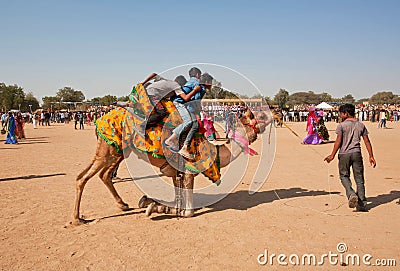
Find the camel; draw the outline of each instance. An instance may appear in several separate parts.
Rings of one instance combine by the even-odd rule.
[[[87,182],[98,173],[100,178],[109,190],[114,198],[118,207],[124,211],[129,210],[129,206],[121,198],[115,188],[112,181],[112,173],[124,159],[124,155],[118,152],[114,146],[110,145],[102,138],[98,137],[95,155],[90,163],[76,178],[75,203],[71,225],[79,225],[89,222],[80,217],[80,205],[83,191]],[[134,154],[139,158],[149,163],[153,166],[159,168],[160,172],[166,176],[172,178],[175,188],[179,187],[185,189],[185,206],[180,210],[164,206],[144,197],[139,203],[140,207],[147,207],[146,215],[156,212],[171,214],[177,214],[183,217],[190,217],[194,215],[193,200],[194,174],[190,171],[183,172],[182,175],[164,159],[160,158],[156,158],[151,155],[132,149],[130,155]],[[257,134],[262,133],[267,125],[272,121],[272,118],[265,115],[260,116],[260,121],[258,122],[251,111],[248,109],[240,120],[243,125],[242,128],[237,131],[242,137],[247,139],[249,144],[253,143],[257,138]],[[233,139],[228,141],[219,147],[220,168],[225,167],[232,161],[242,153],[246,146],[242,146],[241,140],[237,141]],[[117,136],[123,137],[122,133]],[[177,193],[177,188],[174,192]]]
[[[274,110],[272,110],[273,119],[277,125],[277,126],[282,127],[283,125],[283,119],[282,121],[283,116],[280,110],[276,109]]]

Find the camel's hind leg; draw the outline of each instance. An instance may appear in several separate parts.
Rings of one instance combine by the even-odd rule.
[[[110,161],[110,165],[107,167],[102,169],[99,175],[100,178],[107,187],[113,196],[119,208],[124,211],[129,210],[129,206],[122,199],[117,192],[112,181],[112,174],[115,169],[120,163],[123,159],[123,156],[119,156],[121,157],[116,157],[116,161]]]

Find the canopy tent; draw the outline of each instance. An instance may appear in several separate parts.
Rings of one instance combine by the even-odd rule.
[[[316,108],[321,109],[332,109],[333,107],[325,102],[323,102],[319,104],[316,106]]]

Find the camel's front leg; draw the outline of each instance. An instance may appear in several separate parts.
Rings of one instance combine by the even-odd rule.
[[[173,177],[173,181],[175,188],[175,207],[169,207],[156,202],[153,202],[149,204],[146,210],[146,215],[149,216],[153,213],[160,213],[169,214],[187,217],[190,217],[194,215],[193,193],[194,181],[194,174],[185,174],[184,177]]]
[[[194,181],[194,175],[189,173],[185,173],[183,177],[174,178],[175,197],[175,201],[176,205],[175,208],[166,208],[166,211],[171,214],[180,215],[184,217],[190,217],[194,215],[193,193]]]
[[[183,185],[183,207],[182,216],[186,217],[190,217],[194,215],[193,193],[194,181],[194,175],[189,173],[184,174]]]

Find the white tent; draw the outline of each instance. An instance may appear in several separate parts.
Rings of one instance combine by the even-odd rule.
[[[319,104],[316,106],[316,108],[321,109],[332,109],[333,107],[325,102],[323,102]]]

